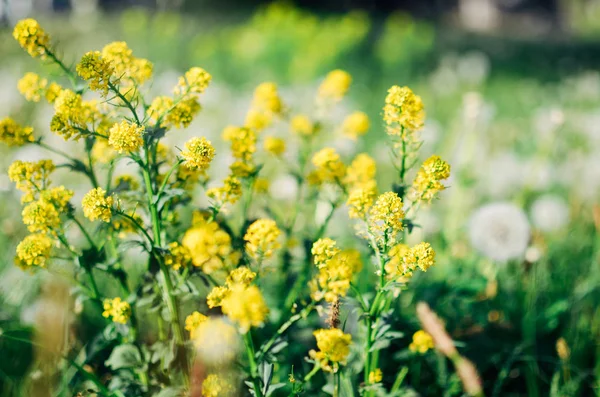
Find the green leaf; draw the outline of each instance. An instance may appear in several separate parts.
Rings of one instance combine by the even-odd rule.
[[[182,397],[186,395],[185,393],[185,389],[178,387],[167,387],[159,392],[159,393],[155,394],[154,397]]]
[[[105,365],[115,370],[125,368],[134,368],[142,366],[142,359],[139,351],[137,347],[133,345],[129,344],[124,344],[118,346],[114,348],[108,360],[106,360]]]

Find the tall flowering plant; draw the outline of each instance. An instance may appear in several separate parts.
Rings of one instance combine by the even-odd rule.
[[[350,89],[351,75],[339,69],[328,74],[317,91],[313,114],[297,114],[284,103],[275,84],[268,82],[257,86],[243,126],[226,126],[222,138],[230,145],[232,162],[223,181],[210,181],[210,169],[217,152],[206,137],[194,137],[175,150],[161,142],[173,130],[188,127],[201,109],[202,95],[211,82],[211,74],[195,66],[180,77],[170,96],[148,97],[146,86],[152,78],[152,62],[135,56],[125,42],[110,43],[101,50],[86,53],[73,69],[58,57],[52,40],[34,19],[19,21],[13,36],[30,55],[59,66],[70,85],[66,87],[30,72],[17,85],[28,101],[47,101],[55,108],[49,131],[81,146],[81,157],[47,144],[43,136],[9,117],[0,122],[0,141],[12,146],[37,145],[63,158],[59,165],[49,160],[13,162],[8,175],[22,193],[23,221],[31,233],[16,248],[16,264],[30,270],[51,269],[55,263],[70,263],[74,271],[75,295],[98,307],[97,314],[105,323],[88,349],[76,354],[77,342],[69,339],[61,349],[66,364],[59,371],[75,368],[78,374],[71,383],[76,392],[87,387],[101,395],[188,395],[225,396],[239,393],[260,396],[314,393],[324,375],[331,395],[380,395],[388,388],[395,394],[402,383],[400,372],[392,386],[385,383],[380,363],[383,348],[402,334],[391,328],[395,299],[409,284],[414,272],[426,271],[435,264],[435,252],[428,242],[407,246],[404,239],[415,226],[413,219],[420,206],[431,202],[444,187],[451,167],[436,155],[426,160],[411,177],[421,143],[418,133],[425,120],[422,100],[407,87],[390,87],[382,114],[398,179],[389,191],[380,189],[376,179],[376,161],[366,153],[357,154],[348,164],[333,147],[318,148],[334,130],[355,141],[370,129],[370,120],[363,112],[353,112],[338,126],[327,117]],[[296,198],[290,205],[268,195],[267,165],[276,160],[296,183]],[[52,184],[52,173],[59,167],[84,175],[90,188],[79,204],[72,204],[73,190]],[[355,238],[342,244],[330,237],[329,226],[337,211],[346,211],[355,229]],[[304,363],[286,362],[287,341],[298,339],[293,334],[308,328],[315,338],[307,344]],[[146,260],[142,276],[134,277],[128,264],[129,252],[141,249]],[[433,346],[433,339],[423,330],[413,336],[410,350],[423,353]],[[354,304],[360,309],[360,327],[349,333],[342,318]],[[292,135],[285,139],[269,134],[273,125],[288,125]],[[312,219],[318,201],[328,203],[324,219]],[[132,173],[114,178],[116,166],[127,163]],[[73,227],[84,237],[76,243],[72,241]],[[204,204],[197,205],[197,188],[201,187]],[[289,141],[298,148],[296,154],[288,150]],[[318,313],[327,318],[326,325],[317,321]],[[347,366],[353,356],[360,365]]]

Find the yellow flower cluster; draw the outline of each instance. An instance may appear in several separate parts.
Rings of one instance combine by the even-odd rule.
[[[246,251],[248,255],[255,259],[260,263],[263,259],[267,259],[273,256],[274,252],[282,247],[278,239],[281,233],[275,221],[268,219],[259,219],[251,224],[248,228],[244,237]]]
[[[319,271],[315,278],[311,283],[312,296],[315,301],[323,299],[328,302],[333,302],[340,297],[344,297],[349,289],[352,277],[362,269],[362,263],[359,250],[344,250],[337,253],[330,259],[328,259],[321,263],[317,264]]]
[[[172,98],[165,96],[159,96],[154,99],[147,111],[147,113],[151,121],[155,123],[159,123],[164,128],[169,128],[173,127],[180,128],[187,128],[201,109],[201,107],[196,97],[192,96],[187,97],[178,101],[174,101]]]
[[[301,136],[305,136],[308,137],[313,135],[316,131],[315,125],[313,123],[306,115],[296,115],[290,119],[290,127],[293,133],[297,134]]]
[[[403,204],[401,198],[394,192],[386,192],[379,196],[369,211],[367,221],[370,234],[374,237],[375,241],[378,245],[394,243],[399,232],[403,230],[403,223],[404,217]]]
[[[227,203],[233,204],[238,201],[242,194],[242,190],[240,181],[234,176],[230,175],[224,179],[223,186],[211,188],[207,190],[206,194],[210,199],[214,200],[216,205],[220,207]]]
[[[209,374],[204,380],[202,384],[202,397],[224,397],[229,396],[232,391],[233,391],[230,383],[216,374]]]
[[[370,122],[369,118],[365,112],[357,111],[347,116],[343,121],[341,129],[343,134],[350,139],[355,140],[359,137],[365,135],[368,131],[370,127]]]
[[[181,154],[185,161],[184,164],[190,169],[205,172],[209,167],[215,155],[215,150],[210,141],[203,137],[199,138],[195,137],[185,143],[185,150],[182,151]]]
[[[350,334],[346,334],[339,329],[334,328],[332,329],[322,329],[316,330],[313,334],[316,339],[318,351],[311,350],[309,354],[312,359],[319,361],[323,370],[330,372],[337,372],[339,364],[345,365],[347,359],[349,355],[352,338]]]
[[[18,82],[17,87],[19,91],[24,97],[28,101],[35,102],[39,102],[46,91],[48,83],[47,79],[43,79],[37,73],[27,72]]]
[[[431,201],[438,193],[446,188],[441,182],[450,176],[450,165],[435,154],[424,162],[418,172],[413,183],[412,188],[414,199],[417,200]]]
[[[101,91],[104,96],[106,96],[109,88],[109,84],[114,76],[115,72],[114,66],[108,61],[104,59],[99,51],[86,52],[76,67],[76,71],[81,78],[87,81],[91,90],[97,91]],[[117,83],[117,81],[113,81],[113,85]]]
[[[434,348],[434,342],[431,336],[426,332],[422,330],[418,330],[420,331],[415,332],[412,337],[412,341],[409,346],[410,351],[415,352],[422,354],[426,353],[429,350]]]
[[[178,270],[187,266],[192,263],[192,260],[190,250],[186,247],[182,245],[177,242],[173,242],[169,244],[169,250],[165,255],[163,259],[165,265],[172,268],[174,270]]]
[[[201,324],[208,320],[208,317],[202,314],[196,311],[186,317],[185,322],[185,328],[190,334],[190,339],[192,340],[196,339],[198,329]]]
[[[143,144],[143,139],[142,135],[144,131],[144,127],[123,120],[122,122],[114,124],[110,129],[109,133],[108,144],[113,148],[120,153],[124,152],[129,153],[133,152],[140,148]]]
[[[374,201],[377,196],[377,186],[373,184],[352,189],[349,194],[347,202],[349,217],[357,219],[365,219],[366,216]]]
[[[375,178],[377,169],[375,160],[372,157],[365,153],[361,153],[356,156],[346,171],[346,175],[343,182],[348,186],[348,190],[352,190],[361,187],[376,187],[376,183]]]
[[[435,264],[435,252],[429,243],[422,242],[412,247],[404,257],[404,266],[412,272],[418,268],[425,272],[431,267]]]
[[[108,164],[117,156],[117,152],[108,144],[108,140],[104,139],[96,139],[93,146],[91,154],[94,161],[104,164]]]
[[[232,171],[232,175],[236,177],[248,177],[255,169],[253,160],[253,156],[256,151],[256,143],[257,139],[256,132],[252,129],[244,127],[237,127],[231,126],[226,128],[223,134],[224,139],[230,142],[232,155],[235,160],[233,164],[230,167]]]
[[[352,78],[350,74],[342,70],[338,69],[328,73],[318,90],[318,99],[324,100],[339,101],[346,95],[352,82]]]
[[[237,262],[233,250],[231,243],[231,237],[225,231],[221,229],[217,223],[213,221],[199,220],[191,228],[186,231],[182,240],[182,246],[186,248],[189,252],[191,257],[193,266],[201,268],[204,273],[210,274],[225,267],[227,264]]]
[[[32,19],[25,19],[18,22],[15,27],[13,33],[13,37],[18,41],[20,46],[28,52],[33,57],[39,56],[43,59],[46,57],[50,43],[50,38],[36,20]]]
[[[0,121],[0,141],[10,146],[20,146],[26,143],[34,141],[33,132],[33,128],[29,127],[24,127],[15,122],[12,118],[6,118]]]
[[[406,87],[392,86],[388,91],[385,101],[385,105],[383,109],[384,114],[383,118],[388,126],[388,134],[393,135],[402,135],[404,130],[413,131],[419,130],[424,124],[425,115],[423,103],[420,96],[416,95],[410,88]]]
[[[125,42],[112,42],[103,47],[101,54],[103,59],[110,63],[114,70],[115,75],[126,88],[132,85],[142,85],[152,77],[153,69],[152,63],[145,59],[133,57],[133,51],[129,48]]]
[[[312,180],[317,184],[324,183],[334,183],[341,185],[346,172],[346,168],[339,155],[335,150],[335,149],[327,147],[322,149],[313,155],[312,162],[316,169],[313,177],[316,179]]]
[[[108,122],[105,116],[99,112],[95,101],[83,101],[80,95],[68,89],[62,89],[55,98],[54,103],[55,114],[51,120],[50,129],[67,140],[71,138],[77,140],[82,136],[89,133],[87,123],[93,124],[99,132],[105,132]]]
[[[42,160],[35,162],[25,162],[18,160],[10,164],[8,171],[9,179],[16,184],[17,188],[25,193],[21,201],[24,203],[34,201],[38,192],[45,190],[49,183],[49,176],[54,171],[55,167],[54,163],[50,160]]]
[[[373,371],[370,372],[369,375],[368,379],[370,384],[374,384],[379,383],[381,382],[383,378],[383,374],[380,368],[378,368]]]
[[[256,87],[252,103],[252,108],[268,115],[277,115],[283,112],[283,104],[278,92],[277,85],[271,82],[265,82]]]
[[[53,243],[52,239],[44,234],[38,234],[32,234],[25,237],[18,245],[16,249],[16,257],[15,261],[18,266],[24,268],[32,266],[45,267],[50,255]]]
[[[319,268],[326,266],[335,256],[342,251],[337,247],[337,242],[329,238],[322,238],[313,243],[311,251],[313,258],[314,264]]]
[[[280,156],[284,153],[286,149],[286,145],[284,140],[280,138],[274,137],[267,137],[264,142],[264,150],[276,156]]]
[[[41,199],[40,200],[34,201],[25,206],[22,212],[23,223],[27,226],[29,231],[33,233],[37,232],[48,233],[56,229],[60,226],[60,216],[55,206],[51,203]]]
[[[111,196],[107,197],[104,189],[100,188],[96,188],[91,190],[83,197],[82,202],[83,211],[85,217],[92,221],[101,220],[107,223],[110,222],[113,210],[113,206],[116,200]]]
[[[123,300],[119,297],[117,297],[113,299],[105,299],[103,304],[104,312],[102,313],[103,317],[108,318],[112,318],[112,321],[117,323],[126,324],[129,319],[131,315],[131,307],[129,303]]]
[[[195,93],[200,94],[204,92],[208,86],[212,78],[212,77],[208,72],[203,69],[199,67],[192,67],[182,76],[179,79],[178,85],[175,89],[175,95],[186,95],[190,93]]]
[[[435,265],[435,252],[429,243],[422,242],[410,248],[404,244],[398,244],[394,246],[389,250],[388,255],[389,259],[385,266],[386,276],[391,279],[401,282],[407,282],[409,278],[413,275],[413,272],[419,269],[425,272],[431,267]]]

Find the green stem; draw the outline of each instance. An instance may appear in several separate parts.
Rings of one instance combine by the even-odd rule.
[[[272,346],[280,336],[284,333],[296,322],[305,317],[312,311],[315,306],[315,302],[311,302],[309,305],[304,308],[301,312],[296,314],[288,319],[277,331],[261,348],[257,355],[257,360],[260,361],[263,356],[269,351]]]
[[[172,174],[183,162],[184,161],[180,159],[175,163],[167,173],[157,193],[157,200],[159,200],[161,196],[165,189],[169,179]]]
[[[77,78],[73,71],[69,68],[59,59],[56,56],[49,48],[44,46],[45,51],[47,56],[53,60],[63,71],[67,76],[67,77],[70,81],[73,87],[73,88],[77,89]]]
[[[72,215],[72,216],[68,217],[73,220],[84,235],[86,239],[92,248],[97,252],[97,248],[93,240],[87,231],[76,217]]]
[[[139,118],[135,109],[131,103],[118,89],[113,83],[109,82],[108,81],[108,85],[111,90],[123,101],[125,105],[131,112],[138,126],[141,126],[142,124]]]
[[[260,383],[258,377],[258,369],[252,337],[250,330],[244,334],[243,337],[250,368],[250,374],[255,394],[256,397],[262,397],[263,395],[261,390]]]

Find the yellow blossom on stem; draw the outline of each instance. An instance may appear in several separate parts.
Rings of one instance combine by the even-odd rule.
[[[368,184],[352,189],[349,194],[346,204],[348,208],[348,213],[350,218],[361,219],[365,219],[368,212],[377,196],[377,187],[375,183]]]
[[[211,199],[215,201],[218,206],[221,206],[227,203],[233,204],[238,201],[242,194],[242,190],[240,180],[234,176],[227,176],[223,182],[223,187],[218,187],[212,188],[207,190],[206,195]]]
[[[182,246],[186,248],[189,252],[192,260],[192,264],[196,267],[200,267],[204,273],[209,274],[222,268],[225,267],[226,263],[231,260],[233,249],[231,245],[231,237],[223,230],[219,226],[216,222],[209,222],[203,221],[197,223],[191,228],[186,231],[182,240]]]
[[[24,97],[28,101],[35,102],[39,102],[44,94],[48,83],[47,79],[43,79],[37,73],[27,72],[18,82],[17,87],[19,91]]]
[[[202,171],[206,171],[209,167],[215,155],[215,150],[210,141],[203,137],[199,138],[195,137],[185,143],[185,149],[180,153],[185,160],[184,165],[191,169],[196,169]]]
[[[356,250],[345,250],[337,253],[323,264],[317,264],[319,271],[315,278],[311,283],[312,296],[315,301],[323,299],[327,302],[331,303],[342,297],[346,296],[348,289],[349,291],[351,281],[354,275],[362,269],[362,262],[360,252]]]
[[[271,82],[265,82],[256,87],[252,103],[253,108],[259,111],[274,114],[280,114],[283,110],[283,104],[278,92],[276,84]]]
[[[312,160],[313,165],[317,168],[317,172],[322,182],[339,183],[341,184],[343,178],[346,172],[346,168],[337,152],[332,148],[324,148],[313,155]]]
[[[369,118],[366,113],[358,111],[351,114],[345,118],[342,124],[341,128],[344,135],[353,140],[355,140],[359,137],[365,135],[368,131],[370,127],[370,123]]]
[[[43,190],[40,194],[40,199],[47,202],[52,204],[57,210],[60,213],[66,212],[70,201],[74,194],[72,190],[67,189],[63,186],[55,187]]]
[[[230,291],[229,287],[221,286],[215,286],[207,296],[207,304],[209,308],[213,308],[221,306],[224,299],[229,295]]]
[[[185,75],[180,77],[178,85],[175,89],[175,94],[192,93],[197,93],[199,94],[204,92],[208,86],[212,78],[212,76],[205,70],[199,67],[193,67],[184,74]]]
[[[406,268],[412,271],[416,270],[418,268],[425,272],[431,267],[435,264],[435,252],[429,243],[422,242],[410,248],[410,250],[405,254],[404,259],[405,264]]]
[[[247,333],[251,327],[260,327],[264,322],[268,313],[268,309],[261,293],[257,286],[246,286],[238,284],[234,286],[221,302],[222,311],[232,321],[238,324],[241,333]]]
[[[152,77],[153,67],[152,63],[145,59],[133,57],[133,51],[129,48],[125,42],[113,42],[106,45],[102,50],[102,58],[111,63],[115,70],[115,75],[120,79],[127,79],[138,85],[141,85]],[[132,84],[129,81],[126,85]]]
[[[382,372],[380,368],[377,368],[369,373],[369,383],[372,384],[380,383],[382,381],[383,377],[383,376]]]
[[[310,354],[311,358],[319,361],[324,371],[331,372],[337,372],[338,364],[344,365],[349,355],[352,338],[350,334],[345,334],[342,330],[335,328],[330,329],[320,329],[313,332],[317,342],[318,351],[311,350]]]
[[[202,397],[224,397],[230,395],[232,388],[229,382],[220,376],[216,374],[209,374],[204,380],[202,384]]]
[[[98,219],[108,223],[111,219],[114,200],[112,196],[107,197],[105,189],[99,188],[95,188],[88,192],[82,199],[82,206],[85,217],[92,221],[94,221]]]
[[[285,142],[283,139],[275,137],[267,137],[264,142],[264,147],[266,151],[276,156],[278,156],[282,155],[285,151],[286,147]]]
[[[385,101],[385,105],[383,109],[384,113],[384,120],[388,126],[388,134],[393,135],[401,135],[404,129],[415,131],[421,129],[424,123],[425,115],[423,103],[420,97],[414,94],[410,88],[406,87],[400,87],[395,85],[389,89]],[[392,124],[398,124],[398,128]]]
[[[166,128],[170,124],[166,122],[165,117],[174,105],[174,102],[172,98],[167,96],[159,96],[154,98],[146,112],[150,119],[153,123],[157,123],[160,119],[163,121],[161,125]]]
[[[129,303],[123,300],[119,297],[117,297],[113,299],[105,299],[103,304],[104,312],[102,313],[103,317],[108,318],[112,318],[112,321],[117,323],[126,324],[129,319],[131,315],[131,307]]]
[[[317,267],[321,267],[325,265],[337,255],[341,250],[337,246],[337,242],[329,238],[322,238],[313,243],[311,251],[313,258],[314,263]]]
[[[301,136],[309,136],[313,135],[315,131],[315,127],[309,118],[305,115],[295,115],[290,121],[290,127],[293,133],[297,134]]]
[[[272,122],[272,114],[258,111],[251,109],[247,113],[244,124],[247,128],[251,128],[259,132],[270,126]]]
[[[177,128],[187,128],[191,123],[196,115],[200,112],[201,108],[200,104],[195,97],[190,97],[176,103],[170,111],[164,118],[164,125],[169,126],[173,126]]]
[[[38,232],[48,233],[49,232],[60,227],[60,215],[56,208],[49,202],[43,200],[39,200],[30,203],[26,206],[24,208],[22,212],[23,223],[27,226],[29,231],[33,233]]]
[[[8,171],[9,179],[16,184],[16,188],[26,193],[21,202],[30,202],[34,200],[38,192],[45,189],[49,183],[49,176],[54,171],[55,167],[54,163],[50,160],[42,160],[35,162],[25,162],[18,160],[10,164]]]
[[[241,266],[231,271],[227,277],[226,283],[229,288],[234,288],[232,287],[239,284],[249,286],[251,282],[255,279],[256,273],[251,270],[245,266]]]
[[[281,233],[281,232],[274,220],[266,219],[259,219],[249,226],[244,237],[246,252],[252,257],[260,261],[260,260],[269,258],[273,255],[275,251],[282,247],[278,239]]]
[[[37,233],[39,234],[32,234],[27,236],[17,245],[16,252],[16,264],[23,268],[31,266],[45,267],[50,255],[53,243],[51,238],[44,234]]]
[[[375,178],[377,169],[375,160],[372,157],[365,153],[360,153],[355,158],[347,169],[344,181],[345,183],[350,189],[362,186],[369,186],[376,185]]]
[[[394,242],[399,232],[403,230],[403,223],[404,217],[403,204],[401,198],[394,192],[386,192],[379,196],[369,211],[368,218],[368,226],[370,231],[374,236],[377,244],[383,244],[387,242]]]
[[[133,152],[140,148],[143,144],[142,134],[144,131],[144,127],[123,120],[122,122],[114,124],[110,129],[109,133],[108,144],[120,153],[126,152],[127,153]]]
[[[102,58],[100,51],[94,51],[92,52],[86,52],[76,67],[76,71],[81,78],[87,81],[91,90],[103,92],[101,93],[106,97],[109,87],[109,83],[115,72],[114,68],[111,63]]]
[[[409,253],[410,249],[406,244],[400,243],[393,246],[389,249],[388,254],[389,259],[385,265],[385,272],[388,279],[393,279],[402,282],[407,281],[413,275],[413,270],[406,265],[405,256]]]
[[[165,255],[163,259],[165,265],[172,268],[174,270],[179,270],[179,269],[187,266],[192,263],[191,253],[187,247],[181,245],[177,242],[173,242],[169,244],[169,250]]]
[[[417,173],[412,186],[412,193],[416,200],[431,201],[438,193],[446,188],[441,182],[450,176],[450,165],[435,154],[425,161]]]
[[[318,90],[318,95],[319,99],[338,101],[342,99],[347,93],[352,81],[351,75],[343,70],[337,69],[328,73]]]
[[[412,341],[409,347],[410,351],[415,352],[422,354],[426,353],[429,350],[434,348],[434,342],[431,336],[426,331],[420,330],[413,334]]]
[[[49,104],[53,104],[63,89],[59,84],[52,82],[51,82],[48,86],[44,95]]]
[[[13,33],[13,37],[18,41],[20,46],[28,52],[33,57],[41,56],[43,60],[46,56],[50,42],[50,38],[36,20],[32,19],[25,19],[18,22],[15,27]]]
[[[196,311],[186,317],[185,322],[185,329],[190,332],[190,339],[194,340],[196,337],[196,332],[199,326],[204,322],[208,320],[208,317]]]
[[[12,118],[6,118],[0,121],[0,141],[10,146],[20,146],[26,143],[34,141],[33,134],[33,128],[29,127],[24,127],[15,122]]]

